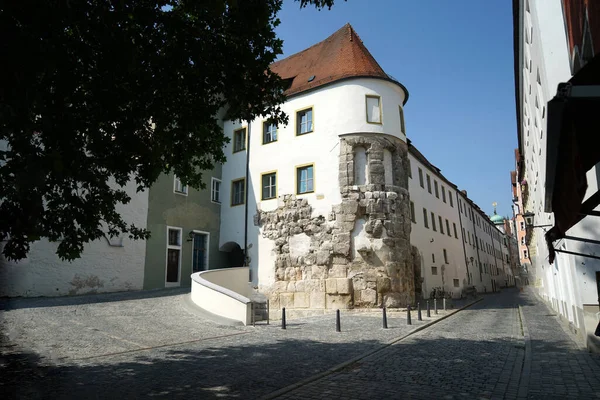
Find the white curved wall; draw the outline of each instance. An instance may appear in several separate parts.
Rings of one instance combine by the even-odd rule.
[[[295,194],[295,166],[314,163],[315,192],[297,197],[307,199],[313,208],[313,216],[320,215],[328,216],[332,206],[341,202],[338,178],[339,152],[339,135],[353,133],[384,133],[406,140],[406,136],[401,131],[400,110],[406,95],[398,85],[382,80],[359,78],[335,83],[305,94],[292,97],[281,107],[289,115],[289,125],[279,127],[277,142],[262,145],[262,130],[263,120],[256,120],[251,124],[250,155],[250,177],[247,187],[249,191],[249,221],[248,244],[252,246],[249,251],[253,273],[253,281],[263,286],[274,282],[274,256],[271,252],[271,240],[263,238],[253,220],[256,210],[272,211],[278,207],[278,199],[261,201],[261,173],[276,171],[278,183],[277,195]],[[232,153],[233,141],[224,148],[229,161],[223,165],[222,173],[224,202],[222,206],[220,245],[234,240],[244,248],[244,205],[230,207],[231,181],[245,176],[246,151]],[[382,115],[382,124],[371,124],[366,122],[366,95],[377,95],[381,97]],[[296,111],[312,106],[314,129],[312,133],[296,136]],[[225,134],[232,137],[234,129],[249,125],[244,121],[225,121],[224,126]]]
[[[112,247],[103,239],[86,244],[80,259],[71,262],[61,261],[55,253],[58,244],[42,240],[32,243],[28,257],[18,262],[9,262],[0,255],[0,296],[25,296],[29,297],[70,295],[133,290],[141,290],[143,286],[144,265],[146,246],[145,240],[133,241],[124,236],[122,243],[123,247]],[[118,205],[117,209],[127,223],[132,223],[141,228],[146,228],[148,205],[148,191],[137,193],[135,182],[129,182],[125,188],[132,201],[127,205]],[[111,243],[120,245],[120,239],[112,239]]]
[[[251,302],[248,297],[251,291],[247,281],[249,268],[245,267],[202,271],[191,275],[192,280],[191,297],[194,303],[205,310],[219,316],[239,321],[246,325],[251,324]]]

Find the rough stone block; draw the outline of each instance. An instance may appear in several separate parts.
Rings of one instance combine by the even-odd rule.
[[[305,292],[325,292],[325,280],[321,279],[310,279],[305,281],[304,280],[305,286]]]
[[[334,256],[332,261],[334,265],[337,264],[343,265],[348,264],[348,260],[346,257],[340,256]]]
[[[329,264],[331,259],[331,255],[330,251],[326,250],[321,250],[316,253],[316,264],[319,265],[327,265]]]
[[[281,307],[280,302],[280,297],[279,293],[272,293],[269,297],[269,307],[272,309],[278,309]]]
[[[333,295],[327,294],[326,299],[326,308],[331,309],[346,309],[351,308],[352,304],[352,295]]]
[[[286,281],[277,281],[275,282],[274,282],[271,288],[272,292],[278,293],[280,292],[284,292],[287,290],[287,286],[288,282]]]
[[[361,290],[354,290],[354,303],[357,304],[361,303]]]
[[[313,279],[325,279],[327,276],[327,268],[324,266],[316,266],[314,265],[310,267],[311,269],[310,278]]]
[[[340,254],[346,256],[348,256],[350,252],[350,244],[351,243],[348,242],[344,243],[335,243],[333,246],[333,252],[336,254]]]
[[[355,200],[352,200],[348,201],[344,201],[341,208],[343,214],[355,214],[358,208],[358,202]]]
[[[330,278],[346,278],[347,276],[347,266],[345,265],[334,265],[329,269],[328,276]]]
[[[324,292],[312,292],[314,293],[310,293],[310,308],[317,309],[322,309],[326,308],[326,293]]]
[[[386,195],[387,198],[393,200],[397,199],[398,198],[398,194],[394,192],[387,192]]]
[[[295,292],[306,292],[306,281],[302,280],[299,280],[295,282]]]
[[[373,304],[373,305],[377,303],[377,293],[375,290],[371,289],[366,289],[361,291],[361,301],[366,304]]]
[[[298,292],[294,294],[294,308],[308,308],[310,305],[310,298],[308,293],[302,293]]]
[[[363,290],[367,288],[365,279],[361,276],[355,276],[353,279],[353,287],[355,290]]]
[[[293,307],[294,303],[294,293],[281,293],[279,297],[280,299],[280,305],[283,309],[283,307],[289,308],[287,307]]]
[[[289,292],[295,292],[296,290],[296,288],[295,281],[289,281],[286,290],[284,291]]]
[[[352,280],[347,278],[337,278],[337,284],[336,282],[337,292],[340,294],[352,294]]]
[[[337,278],[328,278],[330,279],[326,279],[326,293],[329,294],[336,294],[337,292]]]
[[[382,293],[386,293],[390,291],[391,287],[391,281],[389,278],[381,277],[377,279],[377,292]]]

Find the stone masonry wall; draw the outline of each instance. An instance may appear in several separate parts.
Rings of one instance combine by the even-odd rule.
[[[275,281],[268,293],[271,309],[275,311],[285,307],[296,315],[306,315],[329,309],[361,307],[403,307],[414,302],[416,285],[420,285],[420,276],[414,276],[421,270],[417,250],[410,245],[410,211],[408,189],[408,160],[406,143],[392,136],[352,134],[340,137],[339,180],[342,202],[333,206],[329,215],[315,215],[307,199],[299,199],[292,195],[280,196],[277,210],[269,212],[260,211],[258,216],[263,236],[274,241],[275,263]],[[366,150],[368,169],[368,185],[354,185],[354,155],[358,146]],[[390,151],[393,171],[384,171],[384,148]],[[385,174],[392,173],[392,185],[385,185]]]

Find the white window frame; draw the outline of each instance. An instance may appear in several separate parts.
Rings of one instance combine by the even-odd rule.
[[[173,192],[179,195],[186,196],[188,196],[188,193],[189,189],[187,185],[183,185],[180,179],[175,175],[174,174],[174,179]]]
[[[203,271],[209,270],[209,263],[210,241],[210,232],[196,230],[191,231],[195,234],[201,234],[206,236],[206,246],[205,263],[206,269]],[[193,271],[194,253],[194,243],[192,239],[191,252],[191,258],[190,271],[195,272]]]
[[[180,286],[181,282],[181,270],[183,239],[183,235],[182,237],[183,230],[181,227],[167,226],[166,231],[166,240],[165,263],[165,275],[164,277],[165,287],[176,287]],[[167,277],[168,267],[167,269],[168,261],[168,249],[179,250],[178,271],[178,278],[177,282],[167,282]],[[169,245],[169,230],[179,230],[179,245]]]
[[[382,104],[381,97],[377,95],[365,95],[366,117],[366,122],[370,124],[374,124],[381,125],[383,124],[382,115]],[[369,108],[369,100],[376,100],[377,108],[377,115],[371,115]],[[375,118],[375,120],[371,120],[370,116]]]
[[[222,182],[220,179],[212,177],[211,180],[211,202],[217,204],[221,204],[222,202],[221,198],[222,190]],[[214,196],[215,190],[215,183],[218,182],[219,184],[219,190],[216,192],[218,193],[217,200],[213,199],[216,197]]]

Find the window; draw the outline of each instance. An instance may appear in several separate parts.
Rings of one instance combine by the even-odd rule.
[[[409,158],[408,161],[408,174],[409,178],[412,178],[412,168],[411,163]]]
[[[313,111],[312,107],[302,110],[296,112],[296,135],[300,135],[309,133],[313,131]]]
[[[174,192],[178,194],[185,195],[189,194],[188,193],[188,187],[187,185],[183,185],[180,179],[176,176],[174,178]]]
[[[467,242],[467,238],[465,232],[465,228],[462,228],[462,231],[463,239],[465,243]]]
[[[414,206],[414,202],[411,201],[410,203],[410,207],[411,221],[414,223],[416,223],[415,210]]]
[[[311,163],[311,165],[301,166],[296,168],[296,190],[297,194],[309,193],[314,192],[314,167]]]
[[[403,110],[401,106],[399,106],[399,114],[400,120],[401,132],[406,135],[405,124],[404,115]]]
[[[266,144],[271,143],[277,141],[277,125],[269,122],[264,122],[263,125],[263,144]]]
[[[423,172],[421,168],[418,168],[419,179],[420,185],[423,189],[424,187]]]
[[[424,224],[425,228],[429,228],[428,219],[428,214],[426,209],[424,207],[423,210],[423,216]]]
[[[441,186],[442,194],[442,199],[445,204],[446,202],[446,194],[445,187],[443,186]]]
[[[436,227],[435,214],[432,212],[431,211],[431,216],[432,228],[435,232],[436,230],[437,232]]]
[[[528,258],[528,254],[527,250],[523,250],[523,256],[524,258]]]
[[[277,172],[268,172],[270,173],[265,173],[261,175],[262,195],[262,200],[268,200],[277,197]]]
[[[435,263],[435,255],[436,254],[432,253],[432,263]]]
[[[455,223],[453,223],[453,227],[454,233],[455,238],[458,239],[457,231],[457,227]]]
[[[443,234],[444,234],[443,221],[442,217],[440,216],[438,216],[440,232]]]
[[[232,181],[231,188],[231,206],[235,206],[240,205],[245,203],[245,178],[242,178]]]
[[[437,275],[437,267],[433,266],[432,265],[431,270],[432,275]]]
[[[447,254],[447,250],[445,249],[443,249],[444,260],[447,265],[449,263]]]
[[[239,152],[245,150],[246,148],[246,128],[242,128],[234,131],[233,138],[234,143],[233,144],[233,153]]]
[[[181,236],[182,228],[167,227],[167,250],[165,278],[166,282],[166,286],[171,286],[178,285],[179,281],[181,258]]]
[[[458,288],[459,286],[459,279],[453,279],[453,283],[454,287]]]
[[[434,180],[434,185],[435,195],[438,199],[439,197],[438,182]]]
[[[451,237],[452,236],[451,233],[450,228],[449,221],[450,220],[446,219],[446,231],[447,235]]]
[[[522,237],[521,238],[521,245],[525,245],[525,236],[524,236]]]
[[[453,206],[453,195],[450,191],[449,189],[448,193],[449,203],[452,208]]]
[[[429,175],[427,174],[426,173],[427,187],[428,191],[431,195],[432,192],[431,185],[431,179]]]
[[[354,149],[354,185],[364,185],[368,184],[368,176],[369,176],[367,155],[365,147],[359,146]]]
[[[379,96],[373,95],[366,95],[366,118],[368,123],[377,124],[382,124],[381,105],[381,100]]]
[[[472,233],[468,232],[468,242],[470,246],[472,243],[471,238],[471,234]]]
[[[221,191],[221,180],[217,179],[213,177],[211,180],[211,201],[215,202],[216,203],[221,203],[221,195],[220,197]]]
[[[520,223],[520,230],[525,230],[525,224],[522,220]]]

